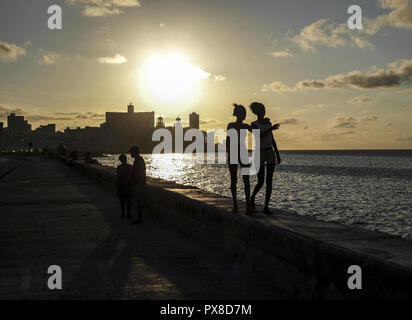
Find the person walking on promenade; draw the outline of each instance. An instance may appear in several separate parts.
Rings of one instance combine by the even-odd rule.
[[[146,168],[144,159],[140,156],[139,151],[139,146],[133,146],[130,150],[131,157],[135,159],[133,165],[131,172],[132,194],[136,208],[137,217],[133,220],[132,224],[143,224],[143,205],[144,197],[146,182]]]
[[[243,122],[246,117],[246,110],[244,106],[235,103],[233,104],[234,108],[233,114],[236,118],[236,121],[229,123],[227,127],[227,131],[234,128],[237,132],[237,141],[233,144],[237,146],[237,152],[238,158],[236,163],[231,163],[231,158],[230,137],[228,134],[226,141],[226,148],[228,156],[228,160],[231,183],[231,191],[233,202],[233,207],[232,212],[237,213],[239,212],[237,200],[237,174],[238,164],[240,164],[241,168],[249,165],[247,164],[243,164],[240,159],[241,148],[246,148],[245,142],[241,143],[240,138],[240,130],[243,129],[249,130],[249,125]],[[246,207],[246,214],[250,214],[250,182],[249,175],[242,175],[242,178],[245,191]],[[247,153],[247,149],[243,150]]]
[[[127,159],[126,155],[122,154],[119,156],[119,160],[121,163],[117,168],[117,193],[120,201],[121,211],[121,218],[125,218],[125,208],[127,211],[127,219],[131,220],[131,199],[132,191],[131,180],[131,176],[132,166],[127,163]]]
[[[277,145],[272,132],[268,134],[261,136],[260,145],[260,167],[257,175],[258,181],[253,191],[251,198],[251,206],[253,210],[255,207],[255,197],[262,187],[265,179],[265,162],[267,167],[266,182],[266,193],[263,213],[268,214],[272,214],[268,207],[272,191],[273,175],[276,163],[280,165],[281,160]],[[262,131],[267,131],[271,126],[270,119],[265,117],[265,106],[261,103],[257,102],[253,102],[250,106],[251,111],[257,116],[257,120],[251,123],[251,129],[259,129]],[[279,124],[273,126],[278,128]]]

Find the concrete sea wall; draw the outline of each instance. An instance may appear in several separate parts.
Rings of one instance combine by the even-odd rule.
[[[219,250],[223,250],[254,270],[257,277],[264,277],[273,284],[274,289],[283,292],[285,297],[303,299],[412,299],[412,241],[389,235],[316,220],[279,210],[275,210],[275,215],[270,217],[257,213],[250,217],[243,214],[231,214],[231,199],[195,188],[157,179],[149,179],[145,199],[145,214],[198,241],[205,242]],[[96,181],[112,192],[116,191],[115,168],[75,161],[70,163],[73,168]],[[350,276],[347,269],[352,265],[360,266],[362,273],[362,289],[349,290],[347,282]],[[61,159],[68,164],[68,159]]]

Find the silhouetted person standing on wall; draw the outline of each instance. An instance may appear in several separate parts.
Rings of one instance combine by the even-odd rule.
[[[131,201],[132,191],[131,178],[132,166],[127,163],[127,159],[126,155],[122,154],[118,157],[121,163],[117,168],[117,193],[120,201],[121,209],[121,218],[125,218],[125,209],[127,209],[127,219],[131,220]]]
[[[255,197],[262,187],[265,179],[265,162],[267,166],[266,185],[266,193],[263,213],[268,214],[272,214],[268,207],[272,190],[273,176],[276,163],[280,165],[281,160],[277,145],[272,133],[271,131],[270,133],[263,136],[261,134],[260,145],[260,167],[257,175],[258,181],[253,191],[251,202],[252,210],[255,206]],[[265,107],[262,103],[254,102],[250,105],[251,111],[257,116],[257,120],[251,124],[252,129],[260,129],[261,132],[266,130],[271,127],[270,119],[265,117]],[[279,127],[279,125],[275,125],[275,126]]]
[[[143,158],[139,154],[139,149],[137,146],[133,146],[130,150],[130,153],[133,159],[134,157],[134,162],[131,173],[132,190],[132,194],[136,208],[137,218],[131,223],[135,224],[139,224],[143,223],[143,219],[142,215],[143,207],[144,196],[146,183],[146,171],[145,162]]]
[[[228,155],[228,159],[231,182],[231,191],[233,202],[233,207],[232,212],[237,213],[239,212],[237,200],[237,174],[238,162],[241,168],[249,165],[243,164],[240,160],[240,154],[241,148],[246,148],[245,142],[241,143],[240,138],[240,130],[243,129],[249,130],[249,125],[243,122],[246,117],[246,110],[244,106],[236,104],[233,104],[234,108],[233,115],[237,118],[235,122],[228,123],[227,130],[234,129],[237,131],[237,139],[236,143],[238,151],[238,159],[237,163],[231,164],[230,161],[231,159],[230,138],[231,137],[227,136],[226,143],[226,148]],[[250,213],[250,182],[249,175],[242,175],[242,178],[245,190],[246,208],[246,214]]]

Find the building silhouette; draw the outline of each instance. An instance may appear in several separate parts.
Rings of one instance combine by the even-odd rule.
[[[17,135],[25,135],[30,133],[31,131],[31,124],[29,124],[27,120],[24,120],[24,116],[17,116],[13,113],[11,113],[7,118],[7,128],[8,134]]]
[[[122,152],[129,149],[131,145],[139,145],[142,150],[148,150],[151,146],[151,136],[154,129],[155,117],[155,112],[134,112],[134,107],[131,102],[127,107],[127,112],[106,112],[106,127],[109,137],[107,148],[114,152]]]
[[[189,115],[189,127],[192,128],[199,129],[199,114],[198,114],[194,112]]]
[[[163,117],[159,116],[157,119],[156,125],[156,129],[159,128],[165,128],[164,120]]]
[[[158,117],[155,125],[155,112],[136,112],[133,104],[129,103],[125,112],[106,112],[105,118],[105,122],[96,127],[87,126],[83,128],[78,127],[73,129],[68,127],[62,131],[56,131],[56,124],[41,125],[32,131],[32,125],[22,116],[17,116],[12,112],[7,118],[7,127],[3,128],[3,123],[0,121],[0,151],[27,151],[29,143],[33,143],[33,150],[46,149],[50,151],[56,150],[59,145],[64,145],[68,151],[75,151],[80,154],[90,152],[95,154],[110,153],[127,153],[131,145],[139,145],[140,149],[142,153],[151,153],[154,147],[158,142],[152,142],[152,135],[154,130],[160,128],[165,128],[171,131],[174,140],[176,122],[167,126],[162,116]],[[199,129],[199,115],[194,112],[189,115],[189,126],[183,128],[183,133],[190,129]],[[175,121],[182,125],[182,121],[180,117],[176,117]],[[191,141],[185,141],[184,146],[188,145]],[[207,133],[202,131],[205,138]]]

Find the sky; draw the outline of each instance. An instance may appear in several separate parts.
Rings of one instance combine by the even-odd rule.
[[[228,122],[233,121],[233,103],[243,104],[248,110],[247,123],[255,119],[248,107],[252,101],[263,102],[271,122],[282,124],[275,136],[280,149],[351,149],[412,148],[411,116],[412,110],[412,2],[407,0],[365,0],[356,2],[362,8],[362,30],[352,30],[347,27],[348,8],[354,2],[342,0],[287,1],[189,0],[1,0],[0,5],[0,123],[11,112],[25,116],[34,127],[55,122],[58,128],[96,126],[103,122],[105,111],[125,111],[128,103],[133,102],[136,111],[154,111],[157,116],[162,115],[169,125],[178,115],[187,126],[189,112],[200,113],[201,129],[225,129]],[[58,4],[62,10],[62,30],[49,30],[48,7]]]

